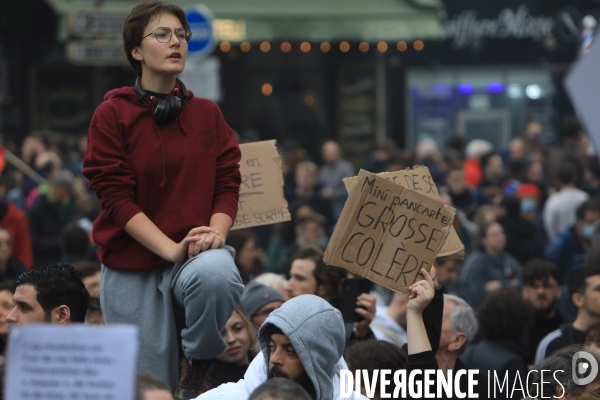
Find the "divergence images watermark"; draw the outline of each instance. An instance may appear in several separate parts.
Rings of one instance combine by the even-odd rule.
[[[544,396],[540,392],[542,384],[556,382],[557,387],[561,387],[562,397],[566,393],[565,388],[556,375],[565,370],[531,370],[523,377],[517,370],[516,375],[507,372],[503,375],[488,371],[487,376],[487,396],[480,392],[485,392],[484,381],[485,375],[479,375],[479,370],[472,369],[466,370],[448,371],[446,375],[442,370],[423,370],[415,369],[410,371],[402,370],[395,371],[382,369],[374,370],[371,374],[366,370],[358,370],[353,372],[348,370],[342,370],[340,378],[340,398],[349,398],[353,395],[353,391],[358,394],[364,388],[366,397],[373,398],[378,387],[380,398],[404,398],[408,395],[412,398],[439,398],[443,396],[465,399],[481,398],[504,398],[508,395],[512,398],[517,391],[521,398],[552,398],[552,396]],[[572,377],[575,385],[584,386],[594,381],[598,375],[599,367],[595,357],[584,351],[579,351],[572,357]],[[537,373],[541,379],[531,382]],[[460,382],[466,382],[466,388]]]

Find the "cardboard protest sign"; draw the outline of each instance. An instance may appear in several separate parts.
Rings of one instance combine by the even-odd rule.
[[[263,225],[268,225],[290,220],[291,216],[288,210],[288,205],[283,194],[283,188],[284,182],[281,167],[281,157],[277,151],[275,139],[261,142],[249,143],[240,145],[242,156],[240,163],[241,181],[237,216],[232,229],[240,229]]]
[[[418,192],[439,202],[440,197],[434,182],[427,167],[423,166],[416,166],[412,169],[408,169],[400,171],[379,173],[377,176],[391,181],[402,186]],[[437,257],[446,257],[456,259],[463,259],[465,255],[465,249],[463,244],[460,240],[454,228],[452,226],[447,239]],[[357,181],[357,177],[343,179],[348,193]]]
[[[134,399],[135,391],[138,345],[137,327],[124,325],[111,326],[34,324],[15,326],[11,331],[7,347],[5,386],[5,399]]]
[[[356,183],[350,191],[349,196],[325,253],[324,261],[328,264],[342,267],[350,271],[396,291],[407,293],[407,288],[417,280],[421,268],[428,270],[449,234],[454,218],[455,210],[449,206],[361,169]]]

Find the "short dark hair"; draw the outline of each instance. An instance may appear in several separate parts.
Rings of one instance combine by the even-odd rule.
[[[558,166],[556,174],[558,181],[563,184],[576,184],[578,180],[578,176],[579,176],[577,167],[573,163],[566,161],[568,162],[563,162]]]
[[[268,380],[256,388],[247,400],[311,400],[310,396],[302,386],[290,379],[284,378],[273,378]]]
[[[514,217],[520,215],[521,199],[515,196],[511,195],[505,195],[499,204],[504,207],[506,211],[506,215]]]
[[[482,171],[483,170],[486,170],[485,169],[488,165],[493,157],[495,156],[499,156],[497,152],[492,151],[492,152],[487,153],[481,157],[480,163]]]
[[[585,201],[577,207],[576,212],[576,216],[577,220],[583,220],[585,217],[586,212],[590,211],[591,212],[600,212],[600,200],[599,200],[595,198],[591,198],[591,199]]]
[[[328,295],[332,298],[338,296],[341,291],[341,281],[346,275],[345,271],[341,268],[325,264],[323,260],[323,253],[321,249],[316,246],[309,246],[301,248],[294,256],[292,260],[310,260],[316,263],[312,273],[318,285],[325,285]]]
[[[165,390],[171,392],[170,386],[159,378],[153,375],[146,372],[138,371],[136,377],[136,395],[135,400],[146,400],[146,391],[151,390]]]
[[[65,304],[70,310],[70,322],[84,322],[89,302],[89,293],[82,282],[80,274],[72,265],[63,263],[53,263],[24,272],[17,278],[16,283],[17,287],[26,284],[32,285],[36,291],[36,298],[42,307],[47,318],[49,317],[52,309]]]
[[[282,330],[276,326],[272,324],[264,324],[261,328],[259,332],[259,341],[265,343],[267,343],[267,347],[270,339],[272,335],[277,334],[283,334]]]
[[[529,305],[516,290],[508,289],[501,289],[489,294],[478,309],[478,316],[481,336],[485,339],[494,340],[520,340],[529,327],[533,316],[533,311]]]
[[[344,358],[351,372],[358,370],[367,370],[371,377],[374,370],[382,369],[388,369],[394,371],[401,370],[405,370],[407,366],[408,357],[404,350],[394,344],[385,341],[375,340],[368,340],[364,341],[356,341],[347,349]],[[375,393],[380,393],[380,384],[378,381],[375,388]]]
[[[87,232],[76,223],[68,224],[63,231],[61,238],[61,247],[63,254],[83,258],[88,250],[90,245],[90,240]]]
[[[101,303],[99,298],[97,297],[90,296],[87,313],[90,314],[102,314]]]
[[[17,287],[15,279],[11,279],[4,281],[0,282],[0,292],[3,291],[9,291],[14,294],[16,290],[16,286]]]
[[[553,278],[560,285],[561,272],[558,266],[549,261],[540,258],[536,258],[528,262],[523,269],[523,281],[524,285],[530,286],[534,284],[534,281],[541,280],[545,283],[549,278]]]
[[[178,6],[173,4],[160,1],[144,1],[133,8],[124,23],[122,32],[125,52],[129,62],[134,70],[137,76],[142,76],[141,62],[134,59],[131,53],[134,48],[140,45],[146,27],[152,18],[159,14],[166,13],[171,14],[178,18],[187,32],[191,31],[184,11]]]
[[[590,276],[600,275],[600,266],[586,266],[588,267],[583,267],[576,270],[571,273],[568,280],[568,284],[569,298],[572,298],[573,294],[578,293],[582,295],[584,294],[587,286],[587,278],[592,277]]]

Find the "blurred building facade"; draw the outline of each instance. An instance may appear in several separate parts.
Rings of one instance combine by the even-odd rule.
[[[360,168],[368,152],[390,137],[402,145],[413,147],[422,138],[432,138],[442,145],[454,134],[487,139],[504,148],[530,119],[541,122],[548,142],[556,141],[561,117],[573,112],[562,87],[562,78],[578,54],[581,18],[590,14],[599,17],[599,0],[505,0],[494,2],[471,0],[304,0],[207,0],[203,3],[212,11],[215,44],[210,56],[201,60],[190,57],[181,79],[198,95],[218,101],[230,125],[245,139],[295,140],[317,159],[321,142],[332,138],[340,141],[347,157]],[[120,50],[120,24],[136,2],[125,0],[21,0],[10,4],[0,20],[0,126],[4,141],[18,141],[31,131],[85,134],[93,111],[109,89],[132,84],[135,78]],[[191,0],[173,0],[183,8],[197,4]]]

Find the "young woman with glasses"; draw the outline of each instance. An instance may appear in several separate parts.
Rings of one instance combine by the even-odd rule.
[[[100,201],[103,210],[94,224],[93,237],[99,248],[99,255],[102,265],[101,301],[106,323],[129,323],[138,325],[140,341],[139,369],[158,376],[175,388],[180,378],[179,361],[184,358],[184,375],[202,369],[227,347],[220,333],[240,300],[243,286],[233,259],[233,250],[224,244],[237,213],[240,176],[238,163],[241,156],[235,134],[226,123],[218,107],[211,101],[194,97],[176,77],[184,68],[191,31],[183,10],[175,5],[159,2],[143,2],[134,8],[124,23],[123,36],[126,55],[138,77],[134,86],[111,90],[97,109],[91,121],[83,172]]]

